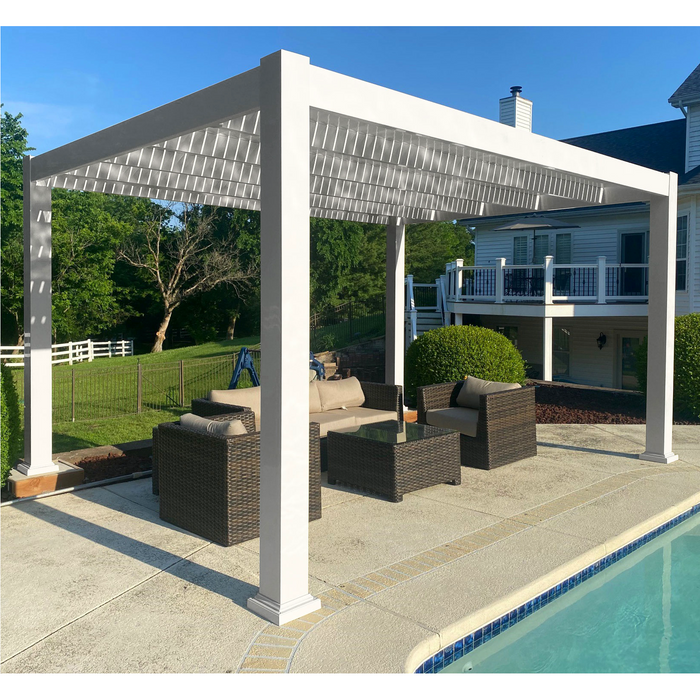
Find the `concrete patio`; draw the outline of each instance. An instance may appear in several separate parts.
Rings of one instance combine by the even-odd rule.
[[[323,601],[322,610],[278,628],[252,613],[245,604],[258,588],[258,539],[226,549],[160,521],[149,478],[2,507],[2,673],[258,672],[403,672],[412,670],[429,654],[543,587],[700,501],[700,426],[674,426],[673,441],[680,460],[670,465],[653,465],[636,458],[645,446],[644,426],[538,425],[539,456],[489,472],[463,468],[461,487],[443,485],[412,493],[397,505],[347,488],[323,486],[323,518],[310,524],[309,592]]]

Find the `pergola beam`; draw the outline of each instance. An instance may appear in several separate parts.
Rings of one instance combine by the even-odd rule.
[[[237,115],[259,108],[259,67],[248,71],[98,132],[36,157],[33,164],[33,178],[39,180],[155,144],[226,121]]]
[[[605,183],[621,185],[664,196],[667,184],[665,175],[645,168],[502,124],[318,67],[311,66],[311,103],[313,107],[377,124],[390,124],[393,129],[415,134],[428,134],[434,138],[505,158],[520,161],[569,175],[587,178]]]

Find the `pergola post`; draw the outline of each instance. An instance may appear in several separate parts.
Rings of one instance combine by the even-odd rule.
[[[677,231],[677,174],[669,173],[668,195],[651,197],[650,204],[648,337],[646,433],[646,448],[639,458],[652,462],[669,463],[678,459],[672,448],[674,360],[676,239]]]
[[[543,319],[543,381],[552,381],[553,373],[553,318],[546,315]]]
[[[320,608],[320,601],[308,594],[309,443],[309,307],[310,303],[309,164],[309,58],[281,51],[262,59],[260,64],[261,134],[261,419],[260,498],[260,581],[258,594],[247,601],[249,608],[278,626]]]
[[[405,321],[405,283],[404,279],[405,263],[405,226],[399,218],[386,226],[386,323],[385,346],[385,383],[404,386]]]
[[[32,158],[24,155],[23,164],[24,227],[24,322],[25,336],[24,381],[24,457],[17,467],[20,472],[29,476],[58,472],[58,466],[52,460],[52,355],[51,240],[51,187],[37,185],[32,180]]]

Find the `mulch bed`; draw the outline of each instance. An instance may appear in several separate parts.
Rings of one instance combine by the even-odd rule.
[[[557,386],[536,385],[536,411],[537,423],[542,424],[553,423],[566,424],[645,424],[646,400],[642,394]],[[700,424],[689,416],[674,415],[674,423],[684,425]]]
[[[110,454],[83,458],[75,464],[83,469],[85,473],[84,483],[89,483],[145,471],[151,469],[151,458],[126,454],[108,453]]]

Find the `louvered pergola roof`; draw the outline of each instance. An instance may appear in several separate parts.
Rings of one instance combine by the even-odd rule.
[[[310,216],[375,223],[433,221],[647,200],[650,194],[667,194],[667,179],[662,174],[313,66],[310,70],[310,175],[309,198]],[[32,173],[39,185],[254,210],[260,209],[260,100],[259,67],[32,159]]]

